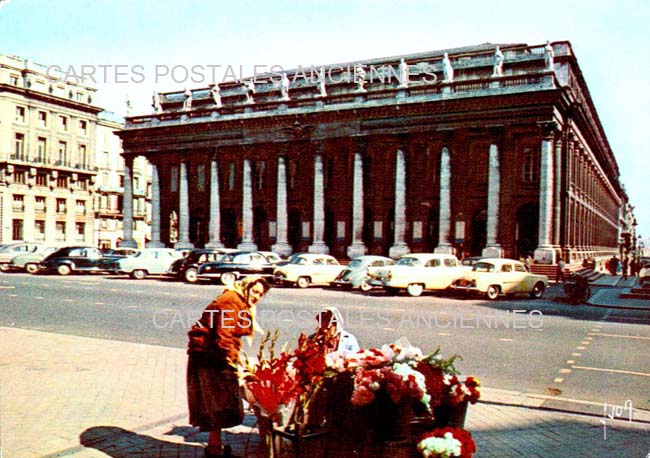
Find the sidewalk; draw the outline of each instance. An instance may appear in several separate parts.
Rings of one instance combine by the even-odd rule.
[[[208,435],[188,426],[185,392],[185,352],[181,349],[145,345],[0,327],[0,444],[3,458],[57,457],[172,458],[200,458]],[[481,402],[470,407],[466,428],[471,431],[478,447],[475,457],[645,457],[650,451],[650,412],[635,411],[631,422],[626,418],[608,419],[604,427],[602,415],[587,415],[540,408],[550,404],[546,397],[485,388]],[[254,416],[247,416],[245,424],[229,430],[223,438],[239,456],[259,457]],[[570,402],[555,399],[554,408],[573,410]]]

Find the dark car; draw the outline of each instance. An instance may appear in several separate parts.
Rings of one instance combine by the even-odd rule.
[[[67,275],[74,272],[107,272],[111,270],[111,266],[116,258],[112,256],[103,255],[99,249],[93,247],[77,246],[66,247],[61,248],[44,258],[40,263],[39,267],[40,271],[56,272],[61,275]]]
[[[200,265],[204,263],[217,261],[229,251],[226,249],[192,249],[185,257],[174,262],[171,266],[166,275],[172,276],[190,283],[194,283],[198,281],[197,272]]]
[[[200,265],[197,275],[199,279],[211,280],[218,279],[225,285],[229,285],[241,278],[251,275],[261,275],[271,282],[276,264],[264,254],[260,252],[234,252],[223,255],[219,261],[215,262],[208,262]]]

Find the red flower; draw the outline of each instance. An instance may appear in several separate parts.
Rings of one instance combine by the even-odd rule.
[[[475,443],[471,437],[471,433],[463,429],[459,428],[446,427],[444,428],[439,428],[425,434],[420,440],[420,441],[430,437],[436,437],[443,438],[446,433],[451,433],[454,439],[458,440],[461,444],[461,454],[459,458],[471,458],[473,453],[477,450]]]

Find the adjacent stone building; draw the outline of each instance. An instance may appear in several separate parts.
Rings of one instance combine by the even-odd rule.
[[[619,180],[619,171],[576,58],[568,41],[543,45],[489,44],[312,68],[300,68],[280,74],[252,75],[251,80],[226,82],[205,88],[154,95],[152,114],[127,118],[126,129],[118,133],[123,142],[127,178],[138,155],[153,163],[152,245],[211,246],[269,249],[285,254],[293,251],[328,252],[340,258],[366,253],[389,254],[395,257],[408,252],[432,251],[519,257],[532,252],[538,262],[553,263],[561,255],[573,262],[590,256],[606,256],[615,253],[627,197]],[[133,210],[124,205],[125,235],[133,224]],[[125,197],[132,183],[125,181]]]
[[[97,89],[66,77],[60,71],[14,56],[0,55],[0,244],[21,240],[46,243],[52,245],[89,245],[114,248],[122,236],[122,195],[124,191],[121,183],[124,171],[120,140],[112,133],[123,128],[122,120],[112,119],[92,102]],[[148,233],[146,212],[149,207],[146,195],[150,181],[149,167],[143,157],[132,172],[136,178],[135,204],[136,232],[130,235],[143,244]]]

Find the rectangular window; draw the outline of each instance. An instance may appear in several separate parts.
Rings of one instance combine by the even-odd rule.
[[[46,211],[46,198],[43,196],[36,196],[35,199],[35,211],[45,213]]]
[[[56,241],[61,242],[65,241],[66,225],[66,223],[62,221],[58,221],[57,223],[56,221]]]
[[[38,123],[40,127],[46,127],[47,125],[47,113],[43,111],[38,111]]]
[[[80,168],[88,168],[88,164],[87,149],[86,145],[79,145],[78,158]]]
[[[108,151],[104,151],[102,155],[102,161],[101,166],[106,169],[109,169],[110,163],[109,157],[110,157],[109,153]]]
[[[47,146],[47,139],[42,137],[38,137],[37,144],[37,154],[36,161],[40,163],[42,163],[46,162]]]
[[[45,241],[45,221],[43,220],[36,220],[35,222],[34,229],[35,227],[34,236],[35,241],[41,242]]]
[[[264,174],[266,167],[266,163],[263,161],[257,161],[255,164],[255,188],[259,190],[263,189],[264,178]]]
[[[64,131],[68,131],[68,118],[65,116],[59,116],[59,124],[60,130]]]
[[[179,170],[177,166],[172,166],[170,172],[170,191],[173,192],[178,192]]]
[[[85,223],[81,222],[77,222],[76,225],[76,241],[79,242],[83,242],[85,238]]]
[[[202,192],[205,190],[205,178],[206,180],[205,171],[205,166],[204,164],[201,164],[197,165],[197,191]]]
[[[10,77],[10,84],[14,86],[18,86],[19,78],[18,76],[12,75]]]
[[[24,212],[24,196],[22,195],[13,195],[13,210],[19,212]]]
[[[84,214],[85,212],[86,207],[85,205],[85,201],[81,200],[77,200],[76,203],[76,213],[80,214]]]
[[[56,212],[59,213],[65,213],[66,207],[66,200],[64,199],[56,199]]]
[[[37,173],[35,181],[36,181],[36,185],[39,186],[43,187],[47,186],[47,174],[39,172],[40,173]]]
[[[15,136],[15,150],[14,159],[21,160],[25,160],[25,138],[24,134],[16,133]]]
[[[533,184],[539,182],[539,154],[534,149],[530,148],[525,148],[523,153],[522,174],[522,181],[525,183],[529,183]]]
[[[56,165],[67,166],[67,143],[65,142],[59,142],[59,152],[58,150],[59,155],[58,160]]]
[[[60,188],[66,188],[67,186],[67,177],[57,177],[57,187]]]
[[[79,190],[88,190],[88,179],[84,178],[80,178],[77,182],[77,186]]]
[[[14,173],[14,183],[21,184],[26,184],[26,175],[24,171],[17,171],[15,172]]]
[[[14,219],[12,222],[12,239],[17,241],[19,240],[23,240],[23,220],[21,219]]]
[[[85,136],[86,134],[87,136],[87,121],[85,120],[80,120],[79,123],[79,129],[81,134]]]
[[[25,123],[25,115],[26,111],[24,107],[18,106],[16,108],[16,119],[15,117],[16,122],[23,123]]]

